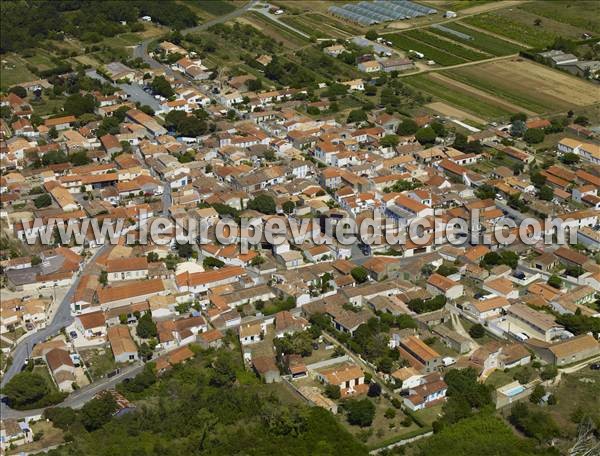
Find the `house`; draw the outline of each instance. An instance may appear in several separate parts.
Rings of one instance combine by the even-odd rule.
[[[438,404],[444,401],[445,399],[448,386],[443,380],[440,374],[435,372],[421,378],[419,385],[409,389],[408,394],[403,400],[405,406],[413,411],[421,410]]]
[[[74,325],[77,330],[87,339],[91,341],[95,339],[102,339],[100,342],[103,342],[103,338],[106,336],[106,321],[104,312],[100,311],[93,312],[85,313],[75,317]]]
[[[280,338],[286,335],[292,335],[298,332],[304,331],[308,326],[308,321],[300,316],[296,316],[292,314],[288,310],[282,311],[275,314],[275,337]]]
[[[205,349],[214,348],[219,349],[223,344],[224,334],[217,329],[212,329],[199,334],[198,335],[197,340],[200,345]]]
[[[280,373],[274,358],[269,356],[257,356],[252,358],[252,365],[254,370],[264,383],[272,383],[281,381]]]
[[[461,354],[468,353],[471,349],[471,340],[468,338],[451,329],[444,325],[437,325],[439,326],[434,326],[431,330],[433,333],[440,337],[440,339],[446,346],[455,351]]]
[[[460,298],[464,293],[464,289],[463,285],[439,274],[435,273],[427,279],[427,291],[433,294],[443,294],[447,299],[454,300]]]
[[[239,326],[239,335],[240,343],[244,346],[254,344],[261,341],[264,333],[264,328],[263,324],[259,321],[252,321],[254,322],[245,323]]]
[[[162,279],[151,279],[145,280],[130,281],[125,285],[104,287],[96,292],[96,301],[103,309],[107,309],[133,303],[144,301],[155,295],[165,294],[166,290]]]
[[[406,71],[415,68],[414,62],[410,59],[396,58],[391,58],[380,61],[380,65],[384,72],[388,72],[389,73],[393,71]]]
[[[187,346],[183,346],[178,348],[177,348],[160,357],[156,361],[156,369],[157,373],[161,374],[172,368],[174,366],[182,363],[194,357],[194,352]]]
[[[508,299],[517,299],[519,296],[519,290],[515,287],[514,282],[510,280],[505,277],[496,277],[484,281],[482,286],[483,290],[498,296],[504,297]]]
[[[340,44],[336,44],[324,48],[323,51],[328,55],[332,57],[336,57],[346,50],[344,46]]]
[[[548,347],[551,357],[547,361],[559,366],[562,366],[578,362],[596,355],[600,354],[600,343],[592,336],[588,334],[583,334],[567,340],[553,344]]]
[[[514,304],[507,309],[507,317],[508,331],[513,334],[518,334],[523,331],[528,335],[537,339],[548,342],[559,336],[563,333],[564,329],[561,325],[557,323],[555,317],[549,314],[537,311],[524,304]]]
[[[371,61],[360,62],[357,66],[360,71],[367,73],[373,73],[381,71],[382,67],[380,62],[375,60],[369,60]]]
[[[488,319],[497,317],[509,308],[511,304],[505,296],[496,296],[495,297],[488,299],[473,301],[465,305],[465,310],[472,314],[479,322],[483,322]]]
[[[114,358],[117,363],[121,363],[130,362],[138,360],[138,354],[137,347],[130,334],[129,329],[126,325],[117,325],[109,328],[107,334]]]
[[[106,266],[107,278],[109,282],[125,280],[134,280],[146,278],[148,275],[148,262],[146,257],[137,257],[133,258],[121,258],[108,260]]]
[[[407,336],[399,341],[398,347],[401,357],[407,360],[410,365],[421,372],[428,373],[436,371],[442,364],[442,356],[432,348],[425,344],[422,340],[415,336]]]
[[[0,450],[3,454],[6,450],[33,442],[33,433],[26,421],[19,421],[11,419],[3,419],[0,423]]]
[[[334,385],[340,388],[341,397],[345,397],[353,395],[365,394],[368,389],[368,385],[364,383],[364,373],[360,367],[356,364],[347,362],[341,364],[315,371],[315,375],[318,380],[327,385]]]
[[[73,384],[76,380],[75,375],[75,367],[68,351],[58,348],[53,348],[45,354],[46,363],[59,390],[65,392],[69,392],[73,391]]]

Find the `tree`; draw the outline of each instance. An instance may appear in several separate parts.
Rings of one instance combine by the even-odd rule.
[[[367,39],[373,41],[377,40],[378,36],[378,33],[374,30],[371,29],[366,32],[365,37]]]
[[[366,427],[371,425],[375,415],[375,405],[367,398],[360,400],[356,400],[352,399],[347,401],[344,407],[346,408],[348,422],[353,425],[357,425],[361,427]]]
[[[70,157],[70,159],[71,163],[75,166],[80,166],[85,165],[90,163],[90,159],[87,155],[86,151],[80,151],[75,153]]]
[[[212,257],[208,257],[203,260],[203,267],[206,269],[211,269],[220,268],[224,266],[225,264],[224,262],[216,258]]]
[[[510,118],[511,123],[512,122],[519,121],[525,122],[527,119],[527,114],[522,112],[521,112],[513,114]]]
[[[347,119],[347,123],[354,123],[363,122],[367,120],[367,116],[366,112],[362,109],[355,109],[357,110],[352,110],[349,114]]]
[[[259,79],[250,79],[247,83],[248,90],[254,92],[259,91],[263,88],[262,81]]]
[[[561,289],[562,287],[562,280],[559,276],[555,275],[553,275],[548,279],[547,284],[556,289]]]
[[[57,130],[54,126],[50,128],[48,132],[48,136],[52,139],[54,139],[58,138],[58,132]]]
[[[276,213],[276,204],[274,199],[270,196],[266,194],[261,194],[256,197],[248,202],[248,209],[255,210],[264,214],[272,215]]]
[[[546,393],[544,388],[541,384],[537,384],[534,388],[529,398],[530,402],[534,404],[539,404],[542,399]]]
[[[368,279],[368,272],[364,267],[360,266],[359,266],[352,269],[351,272],[352,277],[359,283],[363,283],[367,281]]]
[[[430,126],[421,128],[415,133],[415,137],[419,143],[424,144],[432,144],[435,142],[437,135],[434,129]]]
[[[560,161],[565,164],[570,165],[571,165],[579,163],[580,159],[579,155],[575,153],[571,152],[567,152],[562,154],[559,158]]]
[[[19,97],[22,98],[26,98],[27,96],[27,92],[25,88],[21,86],[12,86],[8,91],[9,93],[13,93]]]
[[[81,421],[85,428],[90,432],[100,428],[109,421],[114,413],[119,408],[112,394],[106,393],[101,396],[101,397],[92,399],[83,406],[81,410]]]
[[[444,126],[441,122],[437,121],[430,123],[431,128],[435,131],[435,132],[438,137],[445,137],[447,133],[446,134],[446,130]]]
[[[578,115],[574,120],[573,123],[583,126],[588,126],[590,123],[588,117],[582,115]]]
[[[153,320],[150,312],[147,312],[138,319],[136,330],[136,334],[143,339],[148,339],[153,337],[157,337],[158,334],[157,327]]]
[[[383,147],[390,147],[394,148],[398,145],[399,141],[399,139],[397,135],[385,135],[380,141],[380,145]]]
[[[534,25],[539,27],[540,25],[541,27],[542,22],[543,21],[539,18],[536,18],[534,21]]]
[[[99,281],[101,285],[106,286],[108,285],[108,274],[106,270],[104,270],[100,272]]]
[[[49,194],[45,193],[41,195],[34,199],[34,203],[35,207],[39,209],[45,207],[49,206],[52,204],[52,200]]]
[[[528,144],[538,144],[544,141],[545,134],[543,129],[535,128],[530,128],[525,131],[523,138]]]
[[[367,394],[370,397],[379,397],[381,394],[382,390],[381,386],[377,383],[376,382],[372,382],[371,384],[370,382],[369,388]]]
[[[6,385],[3,389],[3,394],[7,397],[8,403],[12,408],[22,408],[36,404],[44,398],[50,391],[48,384],[42,376],[28,371],[24,371],[15,375]]]
[[[283,211],[287,214],[291,214],[294,210],[296,206],[296,204],[292,201],[290,200],[283,202],[282,207]]]
[[[336,400],[340,399],[341,396],[340,387],[336,385],[331,384],[327,384],[324,390],[327,397],[331,399]]]
[[[492,186],[488,184],[483,184],[475,190],[475,194],[478,198],[483,200],[486,199],[494,199],[496,195],[496,189]]]
[[[93,95],[89,94],[83,95],[83,96],[78,93],[74,93],[76,94],[71,95],[66,99],[63,107],[66,114],[70,114],[76,117],[79,117],[86,113],[93,113],[96,107],[96,101]]]
[[[552,188],[546,185],[544,185],[539,189],[538,194],[538,198],[545,201],[551,201],[554,197],[554,192]]]
[[[417,132],[419,128],[416,122],[412,119],[407,119],[402,122],[399,125],[396,131],[398,135],[402,136],[406,136],[413,135]]]
[[[176,243],[176,247],[178,254],[181,258],[191,258],[194,253],[193,249],[191,244],[187,243]]]
[[[155,77],[150,85],[150,87],[155,94],[162,96],[166,98],[170,98],[175,93],[170,84],[163,75]]]
[[[474,324],[469,330],[469,335],[473,338],[477,339],[482,338],[485,334],[485,328],[480,324]]]
[[[556,377],[558,373],[558,370],[556,366],[552,365],[546,365],[543,369],[540,374],[541,379],[545,381],[550,380]]]
[[[526,125],[524,121],[520,120],[515,120],[511,123],[510,134],[514,137],[521,137],[525,134],[526,130]]]

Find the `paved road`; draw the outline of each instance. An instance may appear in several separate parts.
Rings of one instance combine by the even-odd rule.
[[[158,111],[162,108],[160,102],[151,95],[147,93],[137,84],[112,84],[117,87],[118,87],[126,93],[132,101],[137,102],[143,105],[149,105],[154,111]],[[96,72],[96,70],[91,69],[86,71],[86,75],[94,79],[100,80],[105,83],[109,81]]]
[[[288,24],[280,20],[279,16],[270,13],[268,9],[258,7],[251,9],[266,17],[267,19],[277,23],[277,24],[283,28],[286,28],[297,34],[298,34],[308,39],[312,38],[307,34]]]
[[[185,29],[181,31],[182,35],[203,31],[214,25],[228,21],[237,17],[243,14],[252,8],[259,1],[255,0],[251,0],[241,8],[235,10],[228,14],[220,16],[191,28]],[[179,80],[183,78],[182,74],[171,69],[167,66],[162,64],[151,58],[148,54],[148,44],[155,39],[150,37],[150,39],[144,40],[133,49],[133,58],[140,58],[152,68],[164,68],[167,74],[174,77]]]
[[[62,300],[50,322],[46,327],[29,336],[19,343],[11,353],[12,363],[2,379],[0,386],[4,386],[12,377],[20,371],[25,362],[28,357],[29,353],[35,344],[42,342],[48,338],[54,336],[59,333],[61,329],[72,323],[73,319],[70,306],[72,298],[80,279],[89,269],[96,259],[109,245],[100,248],[88,263],[73,283]]]
[[[128,378],[132,378],[143,370],[144,364],[140,362],[121,369],[121,372],[113,377],[102,380],[88,385],[74,392],[70,395],[61,403],[57,405],[62,407],[81,408],[87,402],[93,398],[98,392],[115,387],[119,383]],[[44,408],[32,410],[19,411],[11,409],[3,403],[0,406],[0,413],[3,419],[20,419],[25,417],[38,415],[44,412]]]

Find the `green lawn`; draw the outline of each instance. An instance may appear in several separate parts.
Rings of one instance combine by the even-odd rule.
[[[86,364],[87,368],[91,375],[93,382],[97,380],[118,367],[117,363],[114,360],[112,353],[109,349],[102,350],[98,349],[88,349],[79,353]]]
[[[16,54],[3,54],[1,57],[1,66],[0,70],[1,74],[0,83],[0,88],[4,90],[19,83],[35,80],[39,78],[26,67],[26,61]]]
[[[45,379],[47,384],[48,384],[51,391],[57,391],[57,388],[51,375],[46,365],[38,365],[34,367],[33,372],[34,373],[44,378]]]

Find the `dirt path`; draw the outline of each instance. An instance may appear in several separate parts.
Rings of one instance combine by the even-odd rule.
[[[501,99],[484,91],[455,80],[438,73],[432,73],[431,78],[435,79],[453,88],[458,89],[501,107],[510,111],[519,112],[523,112],[533,117],[538,114],[520,106]]]
[[[458,14],[463,17],[471,15],[475,15],[500,9],[503,9],[517,6],[522,3],[526,2],[523,0],[504,0],[499,2],[492,2],[463,9]]]

